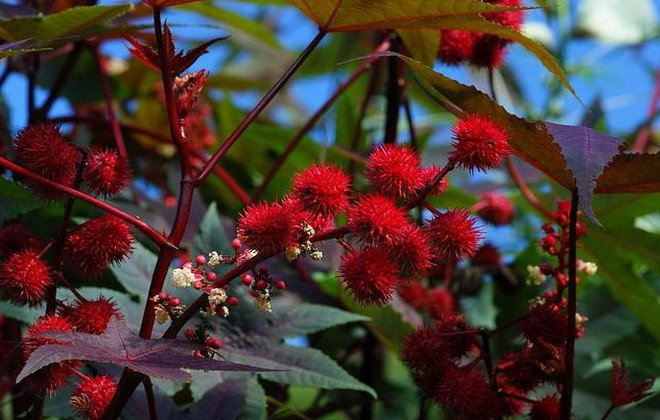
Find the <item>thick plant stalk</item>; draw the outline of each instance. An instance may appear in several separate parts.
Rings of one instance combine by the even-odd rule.
[[[566,347],[564,357],[565,369],[562,385],[561,408],[561,420],[570,420],[571,415],[573,388],[574,362],[574,358],[576,327],[577,295],[576,287],[577,279],[576,275],[577,247],[577,228],[578,196],[576,189],[572,193],[570,216],[568,270],[569,274],[568,295]]]

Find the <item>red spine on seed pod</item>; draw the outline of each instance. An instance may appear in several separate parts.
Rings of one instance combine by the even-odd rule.
[[[30,249],[35,250],[39,247],[39,243],[38,239],[31,237],[28,230],[27,226],[18,221],[6,221],[0,227],[0,259],[4,258],[8,254],[15,251],[25,250]]]
[[[348,210],[348,225],[350,230],[363,242],[367,244],[382,243],[391,244],[397,242],[402,236],[404,229],[409,226],[405,213],[402,209],[398,208],[393,200],[385,196],[377,194],[368,194],[360,197]]]
[[[450,158],[454,160],[457,164],[471,171],[476,170],[482,171],[498,166],[510,152],[509,143],[509,136],[505,129],[487,116],[476,114],[470,114],[458,121],[453,128],[454,137],[453,150],[450,154]]]
[[[313,165],[294,176],[293,183],[292,197],[298,200],[303,208],[308,211],[327,217],[333,217],[338,213],[346,209],[348,205],[348,196],[350,185],[350,177],[340,168],[333,165],[328,164],[324,165]]]
[[[100,335],[105,331],[110,320],[113,316],[121,318],[121,314],[113,302],[101,295],[98,299],[84,302],[78,302],[74,305],[66,309],[63,314],[70,323],[75,326],[77,331]]]
[[[414,193],[423,186],[424,180],[420,166],[421,159],[416,152],[408,148],[391,144],[387,144],[379,147],[370,154],[366,163],[366,170],[365,175],[375,189],[382,194],[397,199],[406,197]]]
[[[278,203],[260,203],[251,205],[242,213],[238,220],[237,231],[239,238],[244,245],[260,252],[268,253],[281,251],[285,249],[288,245],[296,240],[295,236],[299,228],[298,222],[288,209]]]
[[[476,38],[476,34],[469,31],[450,29],[443,29],[440,33],[440,46],[438,52],[438,58],[443,62],[450,65],[457,65],[471,59],[473,53],[474,43]]]
[[[560,398],[556,395],[550,395],[533,404],[529,413],[530,420],[558,420],[561,416]]]
[[[434,252],[439,260],[450,263],[457,263],[463,258],[473,256],[477,249],[478,244],[482,237],[481,233],[475,226],[475,218],[471,217],[468,211],[463,209],[456,209],[454,210],[449,210],[430,221],[427,230],[433,246],[434,244]]]
[[[494,225],[505,225],[511,223],[515,215],[515,206],[511,200],[505,195],[494,192],[488,192],[482,195],[477,213],[485,221]]]
[[[484,374],[475,367],[469,368],[461,367],[451,364],[446,367],[435,389],[434,398],[443,408],[453,415],[468,418],[489,418],[490,411],[493,407],[493,400],[494,396],[490,391],[488,381]]]
[[[117,194],[130,183],[131,175],[128,165],[115,151],[109,150],[91,149],[87,157],[83,177],[85,181],[95,193],[102,195],[112,196]]]

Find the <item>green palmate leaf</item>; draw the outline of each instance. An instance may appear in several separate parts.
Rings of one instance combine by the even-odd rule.
[[[440,35],[437,29],[402,29],[397,31],[403,42],[410,52],[412,57],[427,65],[432,65],[437,55],[440,44]]]
[[[11,42],[0,45],[0,60],[11,56],[23,54],[40,51],[48,50],[48,48],[41,48],[31,47],[31,43],[27,40],[21,40],[19,41]]]
[[[376,394],[372,388],[362,383],[349,374],[334,361],[317,349],[286,346],[269,343],[267,339],[253,340],[254,346],[237,348],[231,347],[232,342],[225,341],[224,351],[219,352],[229,360],[242,364],[249,364],[274,371],[259,373],[265,379],[285,384],[326,389],[347,389],[367,392],[375,398]]]
[[[206,418],[220,420],[232,420],[240,418],[260,420],[267,417],[265,392],[256,378],[243,375],[238,377],[229,379],[220,383],[206,392],[198,402],[191,407],[185,418],[193,420]]]
[[[331,32],[392,29],[403,30],[417,30],[418,32],[404,34],[404,40],[408,38],[408,47],[413,46],[413,54],[424,61],[430,62],[432,46],[437,46],[438,40],[430,38],[430,32],[418,30],[447,28],[481,32],[499,36],[517,42],[536,56],[549,71],[571,92],[575,93],[564,71],[548,51],[540,44],[515,30],[486,20],[479,14],[485,12],[494,12],[513,9],[470,0],[431,1],[409,0],[385,0],[376,2],[369,0],[288,0],[297,7],[323,29]],[[417,45],[420,40],[423,44]]]
[[[137,296],[143,303],[147,298],[148,292],[152,274],[156,264],[157,256],[143,245],[138,242],[134,244],[134,249],[128,258],[118,265],[110,267],[113,273],[121,285],[129,292]]]
[[[105,29],[103,24],[130,11],[134,7],[130,4],[108,6],[82,6],[70,8],[58,13],[50,15],[24,16],[15,17],[8,19],[0,19],[0,37],[8,41],[15,41],[28,39],[36,45],[56,46],[76,40],[103,33]]]
[[[0,191],[3,191],[0,195],[0,223],[6,220],[12,219],[22,214],[46,205],[46,202],[39,199],[28,189],[19,183],[0,177]]]
[[[421,63],[404,56],[399,56],[405,61],[420,75],[431,93],[445,103],[449,111],[460,117],[468,113],[481,113],[489,115],[505,126],[510,135],[510,145],[514,153],[571,191],[576,186],[573,177],[567,167],[560,149],[544,123],[532,123],[509,113],[485,94],[474,87],[464,85],[435,71]],[[596,180],[595,193],[640,192],[660,192],[660,173],[657,169],[660,165],[660,154],[617,154]]]
[[[214,201],[209,206],[199,226],[199,232],[193,241],[194,246],[193,251],[193,255],[206,255],[215,250],[220,254],[231,255],[233,251],[228,235],[221,223],[221,217],[217,209],[217,205]]]

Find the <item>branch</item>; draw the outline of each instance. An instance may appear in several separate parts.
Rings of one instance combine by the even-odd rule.
[[[106,212],[114,215],[128,223],[144,233],[159,246],[175,250],[179,249],[161,234],[149,225],[137,217],[129,214],[113,206],[68,186],[63,185],[47,179],[27,170],[20,166],[0,156],[0,167],[3,167],[17,174],[25,177],[33,181],[56,189],[90,204]]]
[[[569,273],[568,296],[566,339],[566,345],[564,357],[565,368],[562,385],[561,406],[561,420],[570,420],[572,403],[573,388],[574,358],[576,327],[577,294],[576,287],[577,280],[576,275],[577,234],[576,230],[578,206],[578,197],[577,190],[573,190],[572,195],[570,216],[569,239],[569,254],[568,269]]]
[[[404,63],[398,56],[392,56],[387,58],[388,70],[388,79],[386,87],[386,97],[387,101],[383,143],[397,143],[398,123],[400,114],[402,91],[403,93],[403,82],[402,78],[404,69]],[[392,51],[399,52],[401,41],[396,35],[391,35],[394,37],[392,42],[393,46]]]
[[[505,161],[505,166],[510,177],[519,189],[528,203],[544,217],[547,219],[552,219],[551,213],[540,201],[534,193],[528,186],[515,165],[511,157],[507,157]]]
[[[57,77],[52,85],[49,95],[37,112],[39,118],[46,118],[54,103],[58,98],[66,83],[71,75],[74,68],[82,51],[82,43],[76,43],[73,50],[69,54]]]
[[[254,201],[258,201],[279,170],[293,151],[299,144],[307,133],[312,129],[321,118],[341,95],[362,75],[371,69],[374,63],[383,57],[374,54],[385,53],[389,48],[391,44],[389,39],[382,42],[365,61],[363,61],[347,80],[340,85],[335,91],[298,131],[291,140],[282,154],[277,159],[266,175],[263,182],[254,194]]]
[[[205,165],[195,179],[194,184],[199,185],[208,177],[212,170],[212,168],[229,150],[245,131],[256,119],[272,100],[276,95],[287,83],[293,75],[310,55],[326,34],[325,30],[320,29],[315,37],[295,61],[262,98],[252,110],[241,122],[225,140],[219,148]]]

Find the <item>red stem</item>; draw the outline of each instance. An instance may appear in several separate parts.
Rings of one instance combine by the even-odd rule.
[[[572,403],[573,387],[574,359],[576,324],[577,296],[576,285],[577,236],[576,227],[577,223],[578,201],[579,201],[577,192],[575,189],[572,194],[570,217],[569,238],[569,254],[568,269],[569,273],[568,296],[567,319],[567,332],[565,353],[564,357],[565,371],[562,384],[561,407],[561,420],[570,420]]]
[[[422,204],[429,193],[435,189],[445,176],[455,168],[455,162],[450,159],[433,181],[418,193],[415,198],[408,203],[403,209],[407,211]]]
[[[389,48],[391,44],[388,38],[380,44],[368,59],[362,62],[360,66],[353,72],[349,78],[338,87],[335,91],[298,131],[290,141],[283,153],[277,159],[266,175],[263,182],[254,194],[254,201],[258,201],[279,170],[293,151],[300,143],[304,137],[316,124],[340,96],[356,81],[366,72],[369,71],[374,63],[382,58],[381,56],[373,56],[373,54],[378,54],[386,52]]]
[[[246,192],[234,178],[220,166],[218,165],[213,167],[213,173],[230,189],[243,205],[248,205],[251,201],[250,195]],[[191,154],[198,160],[194,161],[197,167],[201,168],[204,164],[207,158],[199,151],[191,150]]]
[[[538,198],[528,186],[515,165],[511,157],[508,157],[505,161],[505,165],[511,178],[531,206],[547,219],[552,219],[551,212],[545,208]]]
[[[133,216],[106,203],[75,189],[52,181],[27,170],[16,164],[0,156],[0,166],[33,181],[56,189],[76,198],[84,201],[106,212],[114,215],[135,227],[145,234],[157,244],[162,247],[168,248],[176,250],[178,248],[165,238],[162,234],[158,232],[149,225],[137,217]]]
[[[209,175],[212,171],[212,167],[226,154],[233,145],[268,105],[276,95],[287,83],[293,75],[310,55],[326,34],[326,31],[319,29],[319,32],[295,61],[269,90],[255,106],[252,110],[231,133],[202,169],[195,179],[195,185],[201,184]]]

